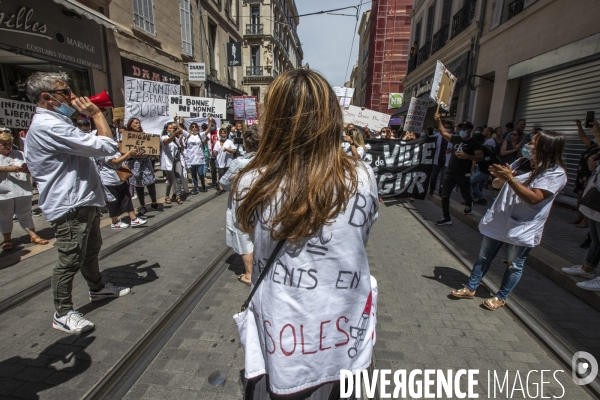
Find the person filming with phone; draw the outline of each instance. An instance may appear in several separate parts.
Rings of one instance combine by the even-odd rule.
[[[115,286],[110,283],[104,284],[99,268],[98,256],[102,243],[100,228],[101,209],[104,205],[104,195],[101,180],[92,158],[114,156],[118,150],[108,123],[99,108],[86,97],[76,97],[68,85],[68,75],[62,72],[54,73],[36,72],[27,79],[25,86],[27,97],[38,106],[28,132],[25,154],[29,171],[38,185],[40,207],[56,233],[55,247],[58,251],[58,261],[52,274],[52,292],[56,311],[53,318],[53,328],[69,333],[81,333],[94,328],[94,323],[84,318],[82,313],[74,311],[71,294],[75,273],[80,270],[88,286],[90,299],[94,301],[126,295],[130,292],[129,288]],[[75,126],[70,118],[76,112],[91,117],[97,129],[97,135],[87,134]]]

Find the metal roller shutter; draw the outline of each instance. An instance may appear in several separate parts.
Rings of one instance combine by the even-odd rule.
[[[566,139],[566,145],[564,155],[568,177],[568,184],[564,191],[565,194],[573,195],[573,189],[580,156],[586,147],[581,141],[578,136],[574,120],[578,119],[584,122],[587,111],[596,111],[596,118],[600,118],[600,60],[589,62],[569,67],[541,75],[524,78],[521,82],[515,116],[515,121],[519,119],[527,119],[526,134],[534,127],[555,131],[565,135]],[[585,128],[587,134],[591,137],[591,131]]]

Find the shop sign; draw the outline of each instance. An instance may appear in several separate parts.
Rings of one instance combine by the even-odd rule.
[[[171,74],[150,65],[121,57],[122,70],[124,76],[166,83],[173,84],[180,84],[180,80],[179,76]]]
[[[206,64],[204,63],[189,63],[188,66],[188,77],[189,81],[199,81],[203,82],[206,81]]]
[[[242,62],[241,49],[242,47],[240,42],[231,42],[227,44],[227,58],[229,67],[237,66],[241,66]]]
[[[103,66],[103,59],[101,41],[101,30],[100,25],[86,18],[77,19],[68,17],[63,14],[63,7],[51,1],[27,0],[1,0],[0,5],[0,43],[23,50],[28,54],[35,53],[58,60],[102,70]]]

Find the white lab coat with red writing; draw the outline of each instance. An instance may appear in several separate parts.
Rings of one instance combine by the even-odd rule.
[[[278,394],[290,394],[331,381],[339,380],[341,368],[355,372],[370,366],[375,336],[377,288],[375,280],[371,278],[365,247],[373,224],[377,220],[379,203],[376,183],[373,171],[366,163],[359,169],[359,191],[350,199],[346,210],[339,214],[330,226],[325,226],[315,235],[296,244],[286,242],[249,306],[248,329],[256,331],[241,338],[245,351],[245,372],[247,379],[269,373],[270,390]],[[271,239],[269,230],[264,221],[268,211],[256,223],[254,235],[254,258],[252,280],[256,281],[277,243]],[[246,173],[239,183],[238,190],[242,191],[250,186],[258,174],[254,171]]]

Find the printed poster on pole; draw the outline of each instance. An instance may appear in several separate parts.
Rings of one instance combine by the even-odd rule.
[[[234,113],[234,118],[237,120],[253,120],[258,119],[258,101],[257,96],[232,96]]]

